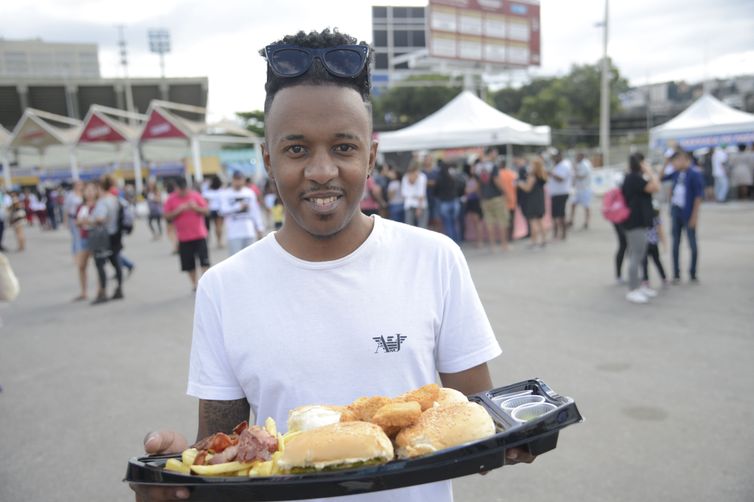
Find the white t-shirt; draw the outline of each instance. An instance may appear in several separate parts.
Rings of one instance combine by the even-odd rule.
[[[686,176],[686,172],[680,172],[672,193],[672,198],[671,203],[673,206],[677,206],[681,208],[685,208],[686,198],[686,185],[685,180]]]
[[[202,197],[207,201],[208,209],[211,211],[221,211],[223,190],[221,189],[213,189],[209,188],[202,191]]]
[[[222,193],[220,210],[224,217],[228,239],[250,238],[255,238],[257,234],[257,229],[261,234],[265,228],[257,198],[253,190],[244,186],[239,191],[231,187],[226,189]]]
[[[393,396],[437,380],[437,372],[456,373],[491,360],[501,353],[460,248],[444,235],[373,216],[375,226],[366,241],[350,255],[334,261],[306,262],[291,255],[279,245],[273,233],[211,268],[200,281],[197,293],[187,394],[206,400],[248,399],[258,423],[271,415],[284,431],[289,409],[308,404],[347,404],[360,396],[381,395]],[[339,500],[348,501],[387,500],[444,502],[453,499],[449,481]]]
[[[560,195],[569,194],[571,185],[572,171],[572,163],[567,159],[563,159],[553,168],[552,173],[563,179],[563,181],[558,181],[552,176],[549,177],[548,184],[550,195]]]
[[[577,164],[574,180],[574,188],[580,192],[591,190],[591,181],[592,167],[591,162],[585,158]]]
[[[417,177],[414,183],[410,183],[408,174],[404,175],[401,181],[401,195],[403,196],[405,209],[418,208],[426,208],[427,206],[426,196],[427,178],[423,172],[419,172]]]
[[[728,159],[728,155],[725,151],[718,147],[714,151],[711,158],[712,168],[712,173],[714,177],[723,177],[727,176],[727,174],[724,165]]]

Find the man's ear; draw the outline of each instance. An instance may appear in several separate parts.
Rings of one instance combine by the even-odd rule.
[[[274,180],[274,176],[272,170],[269,151],[267,147],[266,143],[262,143],[260,146],[261,147],[262,157],[266,173],[269,179]]]
[[[370,148],[368,168],[367,174],[368,178],[372,173],[375,166],[377,154],[378,146],[378,141],[372,141]]]

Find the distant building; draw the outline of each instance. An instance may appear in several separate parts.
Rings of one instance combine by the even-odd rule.
[[[384,86],[390,81],[416,72],[412,71],[408,61],[398,59],[408,54],[413,53],[426,49],[426,7],[372,6],[372,19],[374,58],[374,65],[372,75],[374,86]],[[425,69],[419,73],[426,73]]]
[[[0,77],[51,78],[100,78],[100,72],[97,44],[84,43],[53,43],[45,42],[39,39],[25,40],[10,40],[0,39]]]
[[[33,108],[82,120],[92,104],[96,104],[126,110],[125,80],[118,78],[100,78],[97,44],[50,43],[39,40],[28,40],[12,41],[0,39],[0,125],[10,130],[14,128],[26,108]],[[206,107],[208,92],[208,77],[191,77],[187,78],[130,78],[134,111],[145,113],[151,100],[158,99],[202,107]],[[196,121],[197,115],[188,117]]]

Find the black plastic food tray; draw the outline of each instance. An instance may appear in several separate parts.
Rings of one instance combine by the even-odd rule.
[[[512,447],[524,447],[532,454],[540,455],[556,447],[559,430],[583,420],[573,399],[556,394],[548,385],[537,378],[473,395],[469,399],[480,404],[490,413],[498,432],[489,438],[443,450],[436,453],[409,460],[395,460],[382,465],[349,470],[311,474],[251,478],[247,477],[205,477],[173,473],[163,469],[168,458],[180,458],[180,454],[168,456],[131,458],[124,481],[135,484],[187,486],[191,492],[191,500],[196,502],[221,500],[231,502],[254,501],[269,501],[331,497],[399,488],[454,478],[491,470],[505,465],[505,451]],[[503,411],[497,403],[499,397],[524,391],[544,396],[547,402],[554,404],[557,408],[542,416],[520,425]]]

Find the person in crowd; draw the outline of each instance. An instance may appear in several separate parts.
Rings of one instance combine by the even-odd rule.
[[[367,107],[370,92],[368,46],[362,44],[361,63],[345,67],[356,76],[335,76],[320,59],[289,58],[276,42],[265,49],[268,60],[268,79],[266,84],[264,164],[277,185],[287,213],[283,228],[251,246],[248,251],[221,262],[204,276],[197,291],[188,391],[199,400],[199,439],[219,431],[227,432],[253,412],[260,424],[268,416],[284,424],[290,409],[313,402],[346,403],[359,396],[396,395],[437,380],[468,395],[492,387],[487,362],[501,353],[460,249],[445,236],[360,213],[359,204],[367,178],[375,162],[377,146],[372,140],[371,117]],[[346,500],[417,501],[451,502],[453,488],[448,480]],[[294,45],[300,51],[357,44],[354,38],[328,31],[283,38],[286,49]],[[149,453],[180,450],[187,442],[178,432],[153,433],[144,440]],[[399,330],[407,336],[401,350],[375,350],[375,336]],[[134,487],[142,498],[190,496],[186,488],[176,488],[166,493],[159,487]],[[329,348],[312,357],[312,347],[302,342],[302,333],[312,340],[326,340]],[[519,449],[506,454],[506,462],[534,459]],[[250,319],[266,319],[255,323],[250,330]],[[299,76],[286,76],[292,69]],[[329,202],[336,192],[337,202]]]
[[[548,181],[548,177],[544,162],[539,156],[531,160],[531,168],[525,179],[518,182],[518,186],[526,195],[525,214],[531,234],[529,247],[533,249],[544,249],[546,242],[546,236],[543,224],[543,218],[545,214],[545,195],[544,188]]]
[[[21,195],[17,192],[11,192],[11,203],[8,211],[9,215],[8,219],[10,227],[14,229],[17,245],[17,251],[21,252],[25,250],[25,242],[26,244],[24,225],[24,220],[28,220],[28,213],[24,207],[24,203],[21,199]]]
[[[29,188],[25,188],[21,194],[19,194],[19,198],[23,205],[25,212],[25,216],[27,220],[28,226],[32,226],[33,224],[34,212],[31,206],[32,199],[31,197],[32,193]]]
[[[361,211],[370,216],[374,214],[378,214],[388,206],[384,199],[381,186],[370,176],[365,185],[363,195],[360,204]]]
[[[166,232],[168,239],[171,244],[171,250],[172,254],[177,255],[178,253],[178,247],[179,245],[174,223],[166,218],[165,219],[164,212],[164,203],[176,189],[176,182],[172,179],[168,179],[165,183],[165,190],[167,195],[163,204],[163,216],[166,222]]]
[[[590,209],[592,196],[591,183],[592,172],[593,168],[591,163],[581,151],[576,156],[576,164],[574,174],[574,198],[571,204],[570,218],[568,222],[569,228],[574,225],[576,209],[577,206],[582,206],[585,214],[583,229],[588,229],[590,218]]]
[[[426,198],[427,190],[426,184],[427,182],[426,176],[421,170],[418,161],[412,161],[406,173],[403,177],[401,183],[401,194],[404,200],[405,218],[406,223],[413,226],[417,226],[421,228],[427,228],[428,221],[427,202]]]
[[[461,205],[458,192],[459,182],[449,165],[441,159],[438,163],[439,167],[439,173],[435,184],[434,195],[437,201],[439,213],[442,221],[443,228],[443,232],[455,242],[460,244],[462,240],[459,227],[459,220],[461,213]]]
[[[520,182],[528,178],[529,172],[527,162],[525,157],[519,155],[514,157],[514,168],[517,173],[517,177],[516,194],[517,204],[523,216],[524,214],[524,221],[526,225],[526,231],[525,238],[529,238],[531,234],[529,226],[529,222],[526,217],[527,211],[526,206],[528,194],[519,186]]]
[[[573,168],[570,160],[563,157],[562,153],[558,151],[553,157],[555,164],[549,176],[548,187],[550,195],[551,205],[551,212],[553,224],[553,239],[558,239],[565,240],[566,236],[566,229],[565,214],[567,201],[571,188],[571,182],[573,175]]]
[[[92,254],[90,249],[88,240],[89,230],[92,226],[90,217],[93,213],[96,207],[98,192],[96,184],[89,182],[84,185],[82,192],[82,200],[78,207],[75,209],[71,218],[78,232],[79,242],[78,252],[76,254],[76,262],[79,282],[80,292],[78,296],[74,298],[74,301],[84,301],[88,299],[88,266],[90,258]]]
[[[730,156],[731,173],[731,183],[736,194],[738,200],[746,200],[749,198],[751,189],[754,184],[754,153],[746,151],[746,145],[742,143],[738,145],[738,151]]]
[[[270,214],[272,222],[273,227],[276,231],[281,229],[284,223],[285,216],[285,212],[284,207],[282,201],[277,194],[270,210]]]
[[[72,247],[72,254],[77,264],[78,262],[78,254],[82,251],[81,233],[77,223],[76,214],[83,201],[83,193],[84,183],[77,179],[69,191],[65,195],[63,205],[63,224],[69,231],[71,235]]]
[[[36,216],[41,229],[45,230],[49,228],[47,218],[47,207],[43,193],[38,193],[35,191],[29,191],[28,193],[29,207],[33,215]]]
[[[517,191],[516,187],[517,181],[517,173],[508,167],[506,160],[502,160],[499,164],[499,179],[500,185],[503,191],[506,203],[506,207],[508,211],[508,221],[507,236],[508,242],[512,242],[515,224],[515,213],[517,205]]]
[[[653,216],[652,225],[647,233],[647,248],[642,262],[643,274],[642,288],[650,288],[648,268],[649,257],[651,257],[656,267],[664,288],[667,284],[667,278],[660,255],[659,245],[666,246],[666,238],[661,219],[659,208],[659,204],[653,199]]]
[[[477,173],[480,183],[480,195],[483,218],[486,228],[489,247],[493,252],[497,250],[508,251],[507,231],[508,223],[508,210],[503,190],[500,184],[499,171],[497,164],[497,149],[488,149],[486,160],[477,164]],[[499,248],[495,246],[499,237]]]
[[[630,302],[640,304],[645,303],[657,295],[656,291],[641,284],[639,276],[639,267],[647,250],[647,232],[652,226],[653,215],[652,200],[652,194],[660,190],[660,182],[656,175],[644,160],[643,155],[638,152],[629,157],[629,171],[624,180],[621,190],[627,206],[631,210],[628,218],[623,224],[628,245],[627,249],[629,256],[629,291],[625,298]]]
[[[469,164],[464,164],[464,170],[466,182],[464,189],[464,214],[463,218],[468,221],[473,230],[475,247],[480,248],[482,244],[483,232],[483,217],[481,205],[480,188],[479,180],[475,169]]]
[[[702,170],[704,185],[704,201],[715,201],[715,179],[713,175],[713,169],[712,160],[713,152],[712,152],[705,148],[699,164]]]
[[[614,257],[616,283],[619,285],[624,285],[625,281],[622,274],[622,269],[626,251],[628,245],[625,230],[622,223],[613,223],[613,227],[618,241],[618,248]]]
[[[181,270],[187,273],[195,292],[200,277],[196,270],[196,263],[198,259],[203,274],[210,266],[207,238],[208,233],[204,218],[209,212],[207,202],[198,192],[188,189],[185,178],[177,178],[176,183],[176,189],[166,200],[163,211],[165,219],[173,223],[178,241],[178,253],[180,257]]]
[[[712,172],[714,179],[715,198],[717,202],[725,202],[728,196],[729,188],[728,170],[727,166],[728,156],[723,147],[721,146],[716,146],[712,154],[711,160],[712,166]]]
[[[99,288],[96,298],[92,301],[92,305],[98,305],[110,301],[124,298],[122,285],[123,281],[120,253],[122,248],[118,217],[120,210],[120,202],[117,196],[113,194],[114,183],[110,176],[104,176],[100,181],[98,187],[98,196],[94,209],[89,216],[90,223],[89,230],[90,235],[96,225],[106,230],[109,246],[92,248],[99,279]],[[107,297],[107,277],[105,267],[108,260],[115,270],[115,278],[117,282],[117,286],[112,296]]]
[[[149,180],[144,197],[146,199],[148,210],[148,223],[150,231],[152,235],[152,239],[156,241],[162,238],[163,233],[162,224],[162,219],[163,215],[162,210],[163,206],[162,193],[156,181],[157,180]]]
[[[135,264],[127,257],[123,251],[123,241],[124,235],[132,231],[132,227],[128,229],[121,228],[122,219],[121,211],[129,211],[133,216],[134,208],[133,210],[134,196],[133,187],[127,184],[121,192],[114,182],[110,189],[110,193],[115,196],[120,204],[118,216],[118,232],[120,236],[120,247],[119,258],[122,269],[124,268],[128,271],[126,276],[130,277],[135,269]],[[112,279],[117,279],[114,275]]]
[[[50,230],[57,230],[57,191],[51,187],[45,188],[45,195],[44,200],[45,206],[46,218]]]
[[[231,186],[223,192],[221,208],[221,214],[226,226],[226,235],[229,257],[245,248],[263,236],[265,231],[265,226],[256,194],[252,189],[245,185],[244,175],[240,171],[235,171],[232,176]]]
[[[672,154],[673,172],[663,178],[672,180],[671,211],[673,278],[673,284],[680,284],[680,243],[683,230],[685,229],[691,253],[689,276],[692,284],[698,283],[697,270],[698,255],[697,234],[699,215],[703,194],[703,181],[701,173],[692,166],[690,154],[680,148]]]
[[[427,215],[427,223],[426,227],[439,232],[443,231],[439,213],[439,203],[435,194],[435,187],[439,173],[439,165],[430,153],[424,156],[422,163],[422,171],[426,179],[426,201],[427,207],[426,211]]]
[[[5,252],[6,250],[3,244],[3,240],[6,223],[9,219],[9,212],[12,202],[11,196],[4,191],[5,190],[0,190],[0,252]]]
[[[387,192],[388,216],[391,220],[403,223],[405,220],[405,214],[404,201],[401,190],[402,174],[398,171],[388,164],[386,165],[385,174],[388,179]]]
[[[207,189],[202,191],[202,195],[206,201],[208,206],[208,212],[206,218],[205,225],[209,232],[214,224],[215,237],[216,239],[216,245],[218,249],[223,248],[223,218],[221,210],[222,202],[223,184],[219,177],[216,175],[213,176]],[[209,244],[209,235],[206,240]]]

